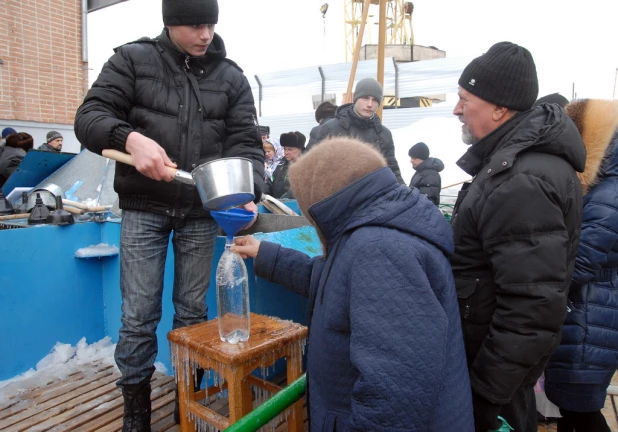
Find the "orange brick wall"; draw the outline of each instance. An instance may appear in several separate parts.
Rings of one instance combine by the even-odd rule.
[[[82,63],[82,51],[81,0],[0,0],[0,59],[4,60],[0,67],[0,119],[66,124],[73,124],[75,113],[87,91],[88,85],[88,75],[87,64]]]

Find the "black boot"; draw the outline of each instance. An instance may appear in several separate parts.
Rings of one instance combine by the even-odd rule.
[[[178,388],[176,388],[175,404],[174,411],[174,419],[176,424],[180,424],[179,398],[178,397]],[[194,385],[194,391],[196,392],[200,389],[200,385],[202,381],[204,374],[204,369],[198,368],[196,371],[196,380],[197,384]]]
[[[150,398],[151,394],[151,386],[149,381],[146,383],[142,383],[131,385],[125,385],[121,386],[124,400],[124,411],[122,432],[151,432],[151,402]]]

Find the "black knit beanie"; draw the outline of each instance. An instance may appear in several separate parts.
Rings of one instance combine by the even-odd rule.
[[[538,95],[538,81],[535,63],[529,51],[521,46],[508,42],[501,42],[495,44],[483,55],[474,59],[464,70],[458,83],[462,88],[488,102],[517,111],[526,111],[532,107]]]
[[[359,81],[356,85],[353,96],[353,101],[356,102],[359,98],[364,97],[373,96],[381,105],[383,97],[383,90],[381,84],[376,80],[372,78],[366,78]]]
[[[319,123],[324,119],[330,117],[334,117],[337,107],[337,106],[327,101],[320,104],[317,108],[315,112],[315,118],[317,123]]]
[[[167,26],[190,25],[213,24],[217,24],[219,10],[217,0],[162,0],[163,23]]]
[[[429,150],[428,146],[424,143],[420,142],[411,147],[408,153],[410,158],[417,158],[423,160],[427,160],[429,157]]]

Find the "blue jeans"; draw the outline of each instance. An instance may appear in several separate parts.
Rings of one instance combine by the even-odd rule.
[[[120,284],[122,299],[122,324],[115,353],[115,359],[122,375],[117,385],[136,384],[150,379],[155,370],[154,363],[158,351],[156,331],[162,315],[163,276],[170,235],[173,231],[172,241],[175,259],[174,270],[173,302],[175,311],[173,329],[207,321],[206,295],[211,273],[214,248],[217,232],[217,224],[211,219],[186,220],[144,211],[124,210],[122,217],[120,247]]]

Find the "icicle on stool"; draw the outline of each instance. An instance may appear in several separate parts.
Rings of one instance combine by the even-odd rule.
[[[250,320],[250,336],[247,342],[234,345],[220,341],[217,319],[187,327],[176,329],[167,334],[178,386],[180,415],[180,428],[181,432],[196,431],[196,424],[200,431],[223,430],[250,412],[253,407],[252,386],[257,389],[256,398],[258,403],[262,403],[265,395],[277,393],[282,388],[250,374],[259,367],[263,371],[282,358],[287,358],[287,382],[291,383],[302,375],[302,358],[307,335],[307,327],[293,322],[251,313]],[[198,402],[227,389],[229,404],[229,419]],[[301,399],[286,411],[289,432],[301,432],[303,428],[303,403]],[[204,390],[194,391],[194,372],[196,368],[204,368],[207,377],[214,371],[214,385]]]

